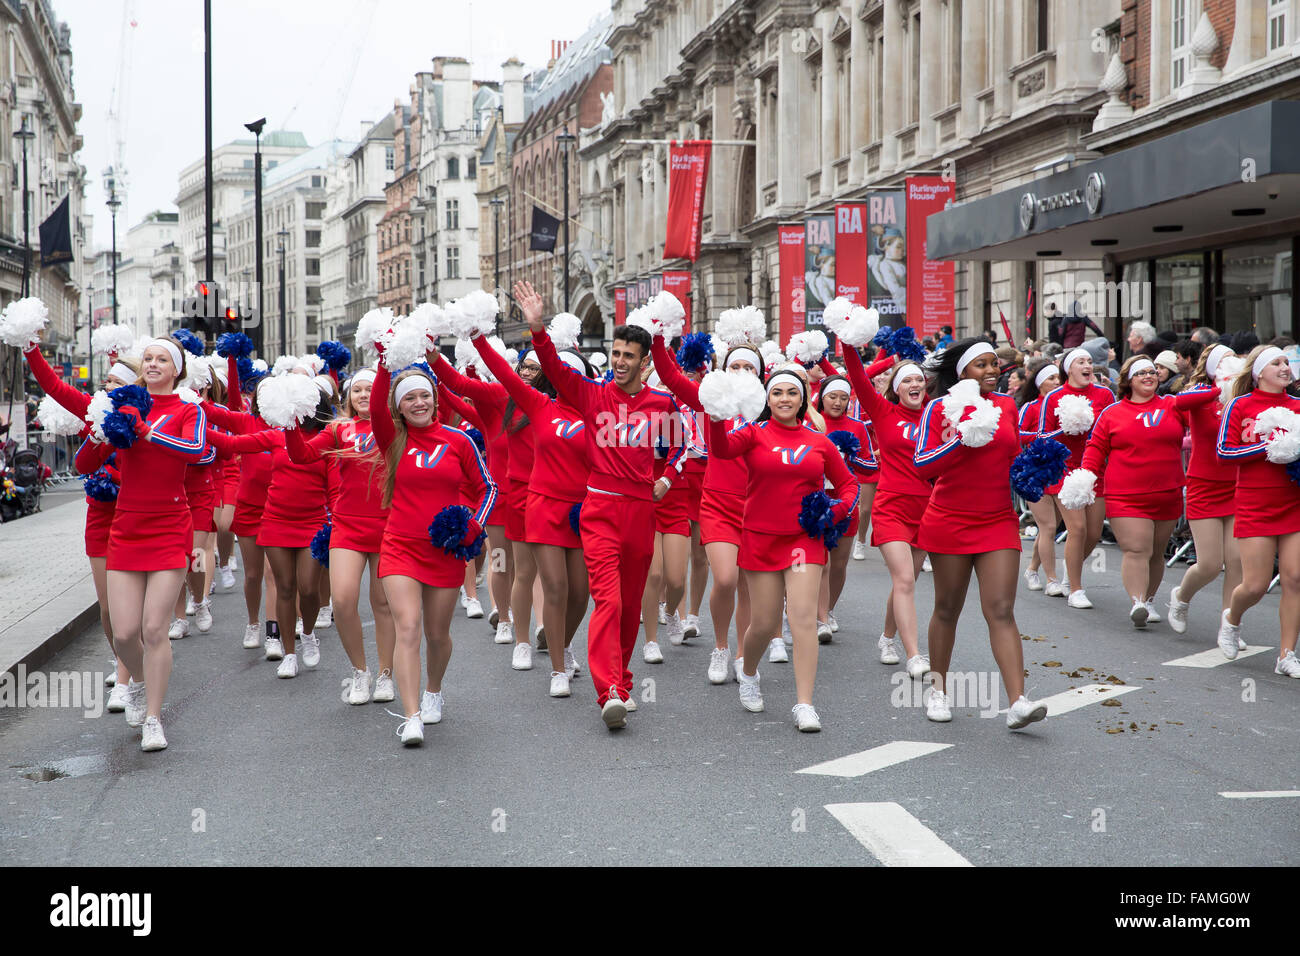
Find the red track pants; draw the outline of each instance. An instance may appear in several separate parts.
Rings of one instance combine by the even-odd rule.
[[[589,576],[590,591],[594,604],[588,627],[588,664],[600,706],[606,702],[611,685],[618,688],[624,701],[632,694],[633,678],[629,666],[640,625],[641,600],[653,554],[655,523],[655,505],[652,501],[588,491],[580,512],[581,538]]]

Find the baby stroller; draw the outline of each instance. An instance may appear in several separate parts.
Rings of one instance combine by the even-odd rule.
[[[40,498],[42,486],[42,468],[38,452],[31,449],[15,449],[11,440],[7,449],[9,466],[4,475],[5,480],[0,495],[0,516],[6,521],[35,513],[40,510]]]

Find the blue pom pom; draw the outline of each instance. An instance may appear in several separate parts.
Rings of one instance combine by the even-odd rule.
[[[473,442],[481,455],[486,454],[486,450],[484,436],[480,430],[472,426],[465,429],[465,433]]]
[[[1294,482],[1300,485],[1300,460],[1297,460],[1286,465],[1286,472],[1289,478]]]
[[[1053,439],[1037,437],[1012,462],[1010,472],[1012,486],[1018,495],[1027,501],[1036,502],[1040,500],[1046,487],[1058,483],[1064,475],[1070,451],[1065,445]]]
[[[205,350],[204,341],[193,332],[187,329],[178,329],[171,333],[171,337],[179,343],[186,351],[195,356],[202,356]]]
[[[129,448],[133,445],[137,438],[134,427],[134,422],[123,413],[116,411],[107,413],[104,417],[102,428],[106,439],[115,447],[120,449]]]
[[[810,538],[815,539],[823,538],[827,530],[833,530],[834,524],[832,518],[831,501],[824,491],[816,491],[803,496],[798,521],[800,525]]]
[[[346,367],[351,362],[351,351],[339,341],[324,341],[317,346],[316,355],[323,360],[328,368],[337,372]]]
[[[828,550],[834,550],[840,541],[848,532],[853,517],[850,515],[826,530],[823,536],[824,542]]]
[[[487,533],[481,532],[468,547],[461,544],[467,532],[472,514],[471,510],[463,505],[452,505],[444,508],[438,512],[428,530],[433,545],[440,548],[453,557],[468,561],[474,559],[481,551]]]
[[[574,532],[580,536],[581,535],[580,522],[581,502],[573,504],[569,512],[569,522]]]
[[[126,385],[112,390],[109,394],[114,410],[120,410],[123,406],[130,405],[138,410],[142,418],[147,418],[152,406],[152,399],[145,386],[135,385]]]
[[[329,568],[329,552],[331,532],[331,522],[326,522],[314,535],[310,544],[310,552],[313,558],[326,568]]]
[[[245,355],[237,359],[236,365],[241,385],[241,392],[247,382],[259,376],[251,359]]]
[[[846,460],[858,454],[861,444],[859,438],[847,430],[838,430],[830,432],[827,436],[837,447]]]
[[[887,325],[881,325],[872,340],[872,344],[880,348],[889,348],[891,337],[893,331],[891,327]]]
[[[613,381],[614,375],[612,368],[605,372],[603,377],[601,381],[607,383]]]
[[[888,347],[889,351],[903,360],[918,362],[923,362],[926,358],[926,351],[917,340],[913,329],[909,326],[903,326],[891,332]]]
[[[224,333],[217,338],[215,346],[216,354],[223,357],[233,356],[240,359],[250,356],[253,349],[253,343],[250,337],[242,333]]]
[[[705,366],[710,366],[715,353],[711,336],[705,333],[692,333],[683,337],[681,345],[676,354],[677,363],[686,371],[693,371]]]
[[[119,490],[118,486],[112,479],[105,470],[102,468],[83,478],[83,486],[86,496],[94,500],[102,502],[111,502],[117,499]]]
[[[391,376],[394,380],[403,372],[410,370],[420,371],[429,377],[436,385],[438,382],[437,376],[426,361],[420,361],[404,367]]]

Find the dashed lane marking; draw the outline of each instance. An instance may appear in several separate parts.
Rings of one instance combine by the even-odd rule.
[[[894,741],[887,744],[802,769],[797,773],[853,778],[910,760],[950,748],[952,744],[912,741]]]
[[[969,867],[973,865],[899,804],[890,802],[833,804],[824,806],[882,865],[894,867]]]

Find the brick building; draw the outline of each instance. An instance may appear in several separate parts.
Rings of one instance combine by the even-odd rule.
[[[412,225],[415,201],[419,190],[419,164],[421,133],[421,116],[416,106],[416,89],[412,87],[410,104],[395,101],[392,115],[394,158],[393,178],[384,186],[385,212],[377,224],[378,306],[391,308],[396,315],[410,314],[414,306],[412,278]]]

